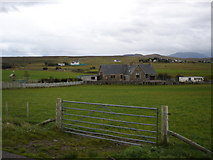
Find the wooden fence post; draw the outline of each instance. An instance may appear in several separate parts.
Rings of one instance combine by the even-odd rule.
[[[26,107],[27,115],[27,119],[29,122],[29,103],[28,101]]]
[[[169,141],[168,132],[168,128],[169,130],[168,125],[168,106],[162,106],[161,109],[162,113],[161,114],[162,117],[161,122],[162,126],[161,124],[161,140],[162,144],[167,145]]]
[[[183,141],[188,144],[189,144],[198,149],[204,152],[211,154],[213,154],[213,152],[200,145],[195,142],[194,142],[191,140],[175,132],[169,130],[168,133],[173,136]]]
[[[6,119],[8,116],[8,103],[6,101]]]
[[[62,129],[62,99],[61,98],[57,98],[56,107],[56,124],[57,128]]]

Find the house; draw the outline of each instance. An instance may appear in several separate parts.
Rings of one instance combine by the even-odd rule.
[[[58,63],[58,66],[65,66],[65,63]]]
[[[97,75],[82,75],[77,78],[81,79],[83,81],[87,81],[85,82],[92,81],[97,81]]]
[[[17,80],[16,79],[16,75],[13,70],[13,73],[9,75],[9,78],[13,81]]]
[[[98,77],[99,80],[116,81],[146,81],[155,80],[156,78],[156,73],[154,69],[151,64],[140,64],[136,65],[118,64],[103,64],[105,65],[101,65],[99,70]]]
[[[73,61],[69,64],[72,66],[75,66],[80,65],[80,62],[78,61]]]
[[[117,59],[113,60],[113,62],[122,62],[119,60],[115,60]]]
[[[179,82],[187,82],[191,83],[202,82],[204,81],[204,77],[201,77],[197,76],[195,77],[179,77]]]

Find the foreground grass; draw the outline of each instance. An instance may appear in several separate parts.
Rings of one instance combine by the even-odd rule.
[[[20,120],[12,118],[8,118],[7,120],[3,121],[3,150],[6,151],[11,152],[33,158],[65,158],[69,159],[86,158],[104,158],[108,159],[139,158],[211,158],[211,156],[196,150],[189,146],[185,144],[171,144],[168,146],[159,146],[144,144],[140,146],[132,146],[120,144],[102,140],[92,139],[74,135],[68,134],[61,132],[52,125],[42,127],[30,124]]]
[[[144,145],[136,149],[128,146],[110,142],[81,137],[63,133],[55,129],[54,125],[43,127],[36,127],[35,124],[47,119],[55,117],[55,102],[58,97],[67,100],[81,101],[102,103],[115,104],[119,104],[154,107],[160,108],[161,105],[168,105],[171,114],[169,118],[170,129],[187,137],[207,148],[211,149],[211,85],[192,85],[170,86],[129,86],[125,85],[105,86],[87,86],[82,85],[63,88],[29,89],[3,90],[3,148],[6,150],[35,157],[46,157],[50,156],[50,149],[45,149],[47,145],[52,146],[57,150],[59,155],[55,155],[55,157],[65,156],[70,157],[89,157],[93,156],[100,157],[116,157],[117,159],[125,157],[130,157],[134,158],[134,156],[153,158],[165,157],[168,158],[180,157],[191,158],[204,158],[209,157],[204,153],[196,150],[190,146],[174,138],[170,138],[170,147],[156,147],[148,145]],[[29,102],[30,110],[30,119],[26,118],[26,103]],[[16,117],[12,119],[5,117],[5,103],[8,102],[8,117]],[[60,149],[65,144],[66,151]],[[18,151],[17,148],[23,148]],[[111,146],[110,150],[106,149]],[[36,149],[37,144],[39,149]],[[16,121],[22,121],[19,123]]]
[[[116,152],[120,152],[127,146],[108,142],[104,142],[104,144],[102,140],[96,140],[68,134],[61,132],[57,129],[56,129],[54,125],[50,125],[43,127],[37,126],[23,121],[19,119],[15,119],[10,117],[5,121],[3,121],[3,150],[23,155],[28,157],[37,158],[75,158],[79,157],[83,158],[90,157],[90,158],[95,157],[106,157]]]

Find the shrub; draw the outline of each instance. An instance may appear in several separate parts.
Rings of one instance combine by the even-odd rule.
[[[89,68],[91,69],[95,69],[97,68],[93,66],[91,67]]]
[[[9,69],[14,67],[14,66],[8,63],[2,63],[2,69]]]
[[[49,79],[41,79],[37,82],[42,83],[51,83],[64,82],[79,81],[81,81],[81,79],[77,78],[67,78],[59,79],[51,77],[47,78]]]
[[[160,73],[162,74],[158,74],[157,79],[162,80],[170,80],[171,78],[171,76],[166,73]]]
[[[48,68],[47,67],[43,67],[43,70],[48,70]]]
[[[57,66],[57,64],[55,63],[45,62],[45,66]]]
[[[57,70],[61,70],[63,68],[59,67],[54,68]]]

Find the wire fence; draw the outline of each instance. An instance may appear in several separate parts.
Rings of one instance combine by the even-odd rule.
[[[30,101],[15,101],[17,102],[9,101],[4,101],[2,104],[2,114],[3,120],[13,119],[17,119],[28,122],[34,124],[40,123],[41,122],[45,120],[50,118],[54,118],[55,114],[55,112],[54,108],[50,109],[51,105],[50,107],[47,107],[47,104],[43,104]]]

